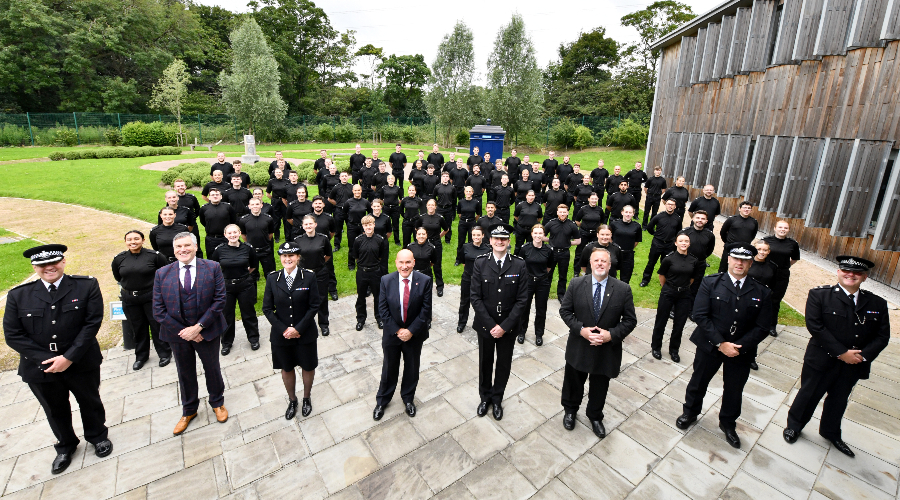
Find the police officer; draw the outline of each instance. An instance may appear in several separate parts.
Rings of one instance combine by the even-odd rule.
[[[503,173],[501,176],[501,184],[493,188],[493,200],[496,205],[496,214],[503,220],[503,224],[508,224],[510,216],[510,207],[515,201],[513,188],[510,184],[510,180],[507,174]]]
[[[196,224],[196,216],[189,208],[179,205],[180,199],[176,191],[170,190],[165,193],[166,206],[172,209],[175,213],[175,223],[185,225],[192,234]],[[158,214],[158,224],[162,224],[162,218]]]
[[[350,175],[345,172],[338,173],[336,164],[330,164],[328,169],[329,173],[324,176],[322,184],[322,189],[320,189],[319,194],[326,198],[329,197],[331,192],[339,185],[346,182]],[[329,203],[325,208],[326,212],[330,214],[334,213],[335,206]]]
[[[312,216],[316,222],[315,232],[325,236],[328,244],[332,246],[332,238],[334,238],[337,226],[336,219],[323,210],[326,205],[325,200],[322,196],[318,195],[312,198],[312,206],[313,210],[311,214],[306,214]],[[334,266],[334,258],[327,260],[328,273],[329,279],[327,289],[328,293],[333,301],[337,301],[338,298],[336,274]],[[317,274],[317,279],[323,278],[319,276],[320,272],[319,268],[313,269]],[[301,229],[302,227],[302,218],[301,220]]]
[[[398,181],[398,185],[402,190],[403,186],[403,174],[407,162],[407,158],[405,154],[401,152],[402,145],[398,142],[395,147],[395,152],[390,155],[389,162],[391,165],[391,172]]]
[[[858,380],[869,378],[872,363],[889,343],[890,337],[889,311],[885,299],[861,288],[875,264],[869,260],[854,256],[838,255],[838,284],[818,287],[809,291],[806,307],[806,323],[811,337],[806,350],[801,375],[801,386],[789,410],[783,437],[789,443],[795,443],[802,430],[812,417],[820,400],[825,396],[818,434],[832,443],[837,450],[852,458],[855,454],[842,440],[841,421],[852,390]]]
[[[451,170],[447,172],[450,176],[451,183],[455,187],[457,199],[462,199],[464,195],[464,188],[467,184],[467,180],[471,173],[466,167],[460,158],[457,162],[457,168]],[[478,167],[479,172],[482,170]]]
[[[595,192],[597,191],[599,203],[602,203],[605,190],[606,181],[610,175],[608,170],[605,167],[604,161],[600,159],[597,167],[591,171],[590,176]]]
[[[715,245],[715,237],[713,233],[705,227],[709,218],[703,210],[699,210],[694,212],[691,226],[680,231],[679,234],[686,234],[690,237],[691,243],[688,252],[698,258],[703,265],[700,269],[701,271],[695,279],[691,287],[692,297],[696,297],[699,289],[702,276],[708,266],[706,259],[713,253]]]
[[[240,217],[248,213],[247,207],[250,200],[253,196],[251,192],[243,186],[241,178],[237,176],[231,178],[232,188],[224,193],[223,198],[228,203],[234,208],[236,217]]]
[[[434,199],[434,191],[436,187],[440,182],[440,175],[437,174],[435,166],[430,163],[426,165],[426,173],[423,177],[423,190],[420,194],[423,200]]]
[[[544,212],[542,224],[545,224],[551,220],[556,214],[556,210],[560,204],[568,206],[571,204],[571,199],[569,195],[565,190],[560,188],[560,181],[557,179],[552,179],[550,189],[546,190],[543,197]]]
[[[412,252],[415,260],[414,265],[414,270],[418,271],[433,279],[434,274],[433,269],[437,264],[438,253],[434,245],[428,240],[428,230],[424,227],[419,227],[415,229],[415,239],[406,248]]]
[[[471,241],[463,245],[462,250],[462,257],[464,264],[464,268],[461,280],[461,292],[458,319],[457,333],[462,333],[465,328],[469,316],[470,298],[471,274],[475,259],[480,256],[491,252],[491,247],[483,242],[484,232],[481,226],[476,225],[471,228]]]
[[[758,229],[758,221],[750,215],[752,210],[752,204],[748,201],[742,201],[739,205],[738,214],[730,217],[724,222],[720,230],[720,236],[724,244],[739,242],[752,242],[756,237]],[[720,263],[719,272],[723,272],[727,266],[727,260],[724,255]]]
[[[242,160],[236,159],[233,163],[233,172],[224,176],[223,181],[230,184],[233,177],[240,177],[241,181],[241,186],[248,189],[251,183],[251,180],[249,174],[241,171],[242,169]]]
[[[541,220],[543,213],[541,205],[535,201],[536,194],[532,190],[526,194],[525,201],[518,203],[513,214],[515,223],[514,231],[516,236],[515,250],[517,251],[529,240],[531,228]],[[501,216],[505,225],[507,221]]]
[[[374,315],[379,328],[383,328],[383,322],[378,312],[377,305],[379,301],[380,283],[381,277],[387,274],[389,253],[389,244],[387,239],[375,233],[375,220],[371,215],[367,215],[360,220],[364,233],[355,239],[351,251],[356,259],[358,266],[356,274],[357,293],[356,308],[356,315],[357,319],[356,330],[361,332],[367,319],[366,303],[367,289],[374,297]]]
[[[573,277],[579,277],[581,269],[580,264],[584,247],[593,240],[599,226],[605,222],[605,213],[602,207],[598,204],[599,198],[597,194],[593,192],[589,184],[580,184],[578,190],[587,187],[588,196],[587,203],[576,210],[574,221],[579,226],[580,242],[576,247],[573,263]],[[584,177],[585,181],[589,181],[589,177]]]
[[[572,213],[576,218],[580,209],[589,204],[591,194],[595,194],[593,186],[590,183],[590,177],[579,173],[570,175],[569,179],[571,184],[574,179],[578,178],[579,182],[571,186],[568,191],[573,202],[573,208]],[[599,205],[599,197],[595,206]],[[600,212],[604,213],[601,207]]]
[[[353,185],[348,182],[348,176],[344,171],[340,175],[340,183],[331,189],[330,193],[324,194],[328,202],[333,208],[332,212],[334,218],[335,226],[334,251],[341,249],[341,243],[344,223],[346,222],[346,214],[344,211],[344,203],[348,200],[353,197]]]
[[[574,167],[570,163],[570,157],[565,154],[563,163],[558,165],[555,172],[556,176],[561,182],[561,185],[565,190],[568,186],[568,178],[574,171]]]
[[[513,148],[509,156],[505,159],[504,164],[509,174],[517,178],[518,178],[520,169],[520,165],[522,164],[522,160],[517,157],[517,150]]]
[[[276,269],[273,253],[273,241],[275,223],[273,217],[262,213],[262,201],[255,198],[250,200],[249,205],[250,213],[240,218],[238,223],[245,242],[252,247],[258,261],[262,265],[264,277]],[[258,267],[253,270],[254,280],[258,281],[259,277]]]
[[[457,199],[455,187],[449,183],[449,174],[445,172],[441,174],[441,183],[434,188],[434,198],[437,203],[437,211],[450,225],[455,218],[457,206]],[[445,243],[450,243],[452,235],[452,227],[445,235]]]
[[[231,188],[231,184],[223,181],[223,174],[220,170],[215,170],[212,175],[212,181],[205,184],[201,191],[201,194],[205,201],[209,202],[209,192],[213,189],[218,189],[222,194]]]
[[[661,198],[667,188],[667,181],[661,174],[661,167],[657,166],[654,169],[654,176],[645,181],[643,190],[645,196],[642,226],[646,228],[649,219],[655,216],[658,212]],[[728,259],[723,259],[726,263]]]
[[[332,285],[332,268],[328,264],[333,257],[331,244],[327,235],[320,232],[316,218],[314,214],[308,214],[302,218],[303,233],[296,237],[294,242],[299,251],[304,267],[314,272],[320,297],[320,303],[317,314],[319,327],[323,336],[328,336],[330,332],[328,297],[329,289]]]
[[[450,222],[437,212],[437,205],[435,200],[431,199],[426,204],[426,213],[420,216],[417,222],[417,228],[424,228],[427,232],[428,241],[434,246],[435,250],[434,264],[433,268],[434,274],[434,280],[437,296],[442,298],[444,285],[442,270],[442,250],[443,246],[442,239],[450,230]]]
[[[352,183],[357,184],[360,179],[361,170],[364,168],[366,160],[365,155],[361,154],[361,145],[356,143],[355,149],[355,153],[351,155],[349,159]]]
[[[516,255],[524,259],[528,273],[528,302],[522,317],[522,322],[517,339],[518,343],[523,344],[528,325],[532,301],[534,301],[535,309],[535,345],[540,347],[543,343],[542,337],[544,332],[547,305],[552,277],[551,271],[555,264],[554,252],[550,245],[544,243],[544,226],[536,223],[531,229],[532,241],[522,246]]]
[[[728,272],[703,277],[693,308],[693,316],[697,326],[689,339],[697,346],[693,366],[693,373],[687,387],[682,415],[676,419],[676,426],[683,431],[695,422],[702,409],[703,400],[710,382],[722,366],[724,384],[721,407],[719,414],[719,426],[729,444],[735,448],[740,448],[740,439],[735,429],[735,423],[741,412],[742,393],[750,372],[750,363],[755,357],[758,345],[767,335],[771,327],[771,292],[765,287],[746,276],[757,249],[748,244],[739,243],[728,246]]]
[[[273,212],[273,208],[270,204],[265,202],[263,198],[264,194],[264,189],[260,187],[256,187],[252,190],[253,198],[259,200],[261,204],[260,213],[272,216]],[[248,211],[249,209],[249,203],[248,205]]]
[[[686,205],[689,198],[689,191],[684,187],[685,179],[682,175],[676,178],[675,185],[665,190],[662,196],[662,201],[666,201],[673,198],[676,202],[676,213],[680,215],[682,222]]]
[[[606,208],[608,212],[610,224],[613,220],[622,219],[622,211],[625,206],[631,206],[636,214],[638,210],[638,203],[634,196],[628,192],[628,181],[622,180],[619,184],[619,191],[608,195]]]
[[[284,175],[284,171],[280,166],[274,170],[274,177],[267,182],[266,193],[272,204],[272,214],[275,224],[274,241],[279,242],[281,235],[281,229],[286,207],[287,185],[289,181]]]
[[[439,148],[438,144],[433,144],[432,151],[427,158],[427,162],[436,165],[444,165],[444,158],[443,154],[439,152]]]
[[[390,228],[388,232],[393,234],[394,245],[399,245],[401,236],[400,217],[399,203],[402,196],[402,188],[394,184],[396,180],[394,175],[387,176],[387,184],[380,189],[376,196],[384,202],[384,211],[390,220]]]
[[[790,282],[791,268],[801,257],[799,243],[794,239],[788,236],[790,229],[789,223],[785,220],[778,220],[775,225],[774,234],[763,239],[770,247],[769,259],[778,267],[772,286],[773,313],[777,319],[780,310],[781,302],[785,295]],[[773,321],[770,335],[777,336],[775,326],[778,321]]]
[[[149,236],[150,243],[153,250],[157,251],[165,257],[168,262],[174,262],[175,258],[174,256],[173,241],[175,236],[181,232],[188,231],[188,228],[182,224],[175,223],[175,211],[170,207],[166,207],[160,210],[159,215],[162,223],[151,229]]]
[[[558,296],[564,296],[568,279],[568,274],[570,255],[569,250],[572,245],[578,245],[582,242],[578,226],[572,221],[568,219],[568,207],[560,205],[557,209],[557,217],[543,226],[546,234],[543,239],[550,244],[553,249],[555,263],[554,268],[558,267],[559,275],[557,285]],[[551,279],[555,269],[550,269]]]
[[[362,197],[370,201],[374,198],[374,194],[371,190],[371,186],[375,183],[373,181],[374,175],[379,172],[378,163],[375,163],[372,158],[367,158],[364,166],[361,170],[359,183],[363,188]],[[377,152],[373,151],[373,155]],[[352,244],[352,241],[347,244]]]
[[[221,339],[221,352],[223,356],[229,354],[235,338],[235,308],[240,307],[243,326],[252,350],[258,350],[260,346],[259,339],[259,330],[255,307],[257,300],[257,289],[253,271],[258,269],[259,263],[254,248],[247,244],[240,241],[241,229],[237,224],[231,224],[226,227],[224,232],[227,242],[218,246],[210,256],[211,260],[218,262],[221,266],[226,288],[226,300],[224,312],[228,326]]]
[[[701,196],[693,200],[688,208],[688,212],[690,217],[699,210],[704,210],[707,214],[708,220],[707,227],[710,231],[714,231],[714,225],[715,219],[721,212],[721,206],[719,200],[714,196],[715,190],[713,184],[708,184],[703,187]]]
[[[194,223],[191,231],[199,241],[200,240],[199,231],[199,227],[195,220],[198,218],[201,205],[194,195],[186,192],[186,182],[182,179],[176,179],[173,183],[173,188],[178,196],[178,201],[177,205],[180,207],[184,207],[190,210],[194,217]],[[203,254],[198,247],[197,258],[203,258]]]
[[[410,183],[416,187],[416,191],[420,193],[424,191],[424,187],[425,165],[422,161],[416,160],[409,174],[407,179]]]
[[[481,227],[484,235],[488,235],[490,228],[497,224],[506,223],[500,217],[496,215],[496,204],[492,201],[488,201],[485,205],[485,215],[479,218],[476,224]]]
[[[473,197],[480,200],[488,187],[490,187],[489,182],[485,177],[481,175],[480,167],[476,166],[473,170],[472,174],[467,177],[464,185],[473,187]],[[489,193],[490,189],[488,189]]]
[[[348,246],[349,250],[348,255],[348,270],[353,270],[356,265],[355,256],[353,252],[353,244],[358,237],[364,232],[361,223],[364,216],[371,213],[371,202],[362,196],[363,191],[361,186],[357,185],[353,185],[352,192],[354,196],[344,202],[343,209],[347,224]]]
[[[211,255],[213,250],[219,245],[227,242],[224,236],[224,230],[227,225],[235,223],[237,219],[235,211],[229,203],[222,201],[222,195],[218,189],[211,189],[209,193],[209,202],[202,207],[200,211],[200,223],[204,226],[206,234],[205,239],[206,254]],[[174,262],[174,255],[169,262]]]
[[[281,168],[284,171],[290,169],[290,165],[284,160],[282,151],[275,151],[275,160],[271,161],[268,170],[270,179],[275,178],[274,172],[277,168]]]
[[[565,189],[574,197],[575,195],[574,190],[580,185],[584,183],[584,176],[581,171],[580,164],[575,163],[573,167],[574,169],[572,173],[568,175],[566,180]],[[584,202],[585,204],[587,199],[585,195],[585,200]],[[588,181],[588,185],[590,185],[590,181]]]
[[[220,151],[217,155],[217,161],[211,165],[210,174],[212,177],[215,171],[220,171],[223,175],[228,175],[234,171],[232,164],[226,161],[226,154]]]
[[[608,195],[612,195],[614,193],[619,191],[620,185],[622,181],[628,181],[621,174],[621,168],[618,164],[614,168],[613,173],[607,177],[606,181],[606,185],[605,189]],[[606,203],[609,205],[609,202]]]
[[[628,192],[638,201],[641,199],[642,186],[648,179],[647,173],[643,171],[642,162],[637,162],[632,170],[625,174],[624,178],[629,182]],[[636,215],[638,209],[636,206]]]
[[[400,201],[399,208],[400,213],[403,219],[402,224],[402,243],[403,247],[407,247],[414,238],[414,233],[416,222],[421,214],[425,212],[425,206],[423,200],[417,196],[418,189],[415,183],[412,183],[407,189],[409,195]]]
[[[384,201],[380,198],[376,197],[371,203],[372,209],[372,215],[375,220],[375,233],[385,238],[390,242],[392,235],[392,223],[390,217],[384,213]]]
[[[638,245],[642,240],[643,236],[642,230],[639,224],[633,220],[634,208],[630,205],[626,205],[622,210],[622,219],[613,219],[609,225],[613,241],[621,248],[618,262],[619,280],[629,283],[634,270],[635,262],[634,258],[635,250]]]
[[[302,232],[300,225],[303,216],[312,212],[312,202],[308,198],[308,188],[304,185],[298,185],[296,189],[296,196],[288,205],[286,212],[286,217],[291,228],[290,238],[292,239]]]
[[[463,252],[463,247],[466,243],[466,240],[472,242],[471,230],[476,226],[478,218],[482,215],[481,199],[474,198],[474,191],[472,187],[468,186],[464,188],[464,198],[459,199],[457,211],[459,215],[459,220],[457,230],[458,241],[455,266],[465,262]]]
[[[607,224],[602,224],[597,228],[595,241],[590,242],[583,248],[579,262],[579,266],[585,275],[590,274],[590,256],[595,248],[603,248],[608,251],[610,258],[610,267],[608,272],[609,276],[616,278],[619,263],[622,259],[623,250],[618,244],[612,241],[612,233],[610,228]]]
[[[22,252],[29,259],[39,279],[13,288],[8,294],[3,322],[6,344],[20,354],[18,374],[29,387],[42,407],[57,441],[54,446],[57,454],[52,463],[51,472],[57,474],[64,472],[71,462],[79,441],[72,424],[71,393],[78,402],[86,441],[93,443],[97,457],[107,457],[113,450],[105,424],[106,414],[99,392],[102,355],[96,337],[104,316],[104,305],[98,281],[90,276],[65,275],[65,245],[52,244],[35,247]]]
[[[657,360],[661,359],[661,348],[666,325],[670,316],[670,312],[674,311],[674,320],[669,345],[670,358],[676,363],[680,362],[679,350],[684,326],[690,313],[691,305],[690,285],[697,275],[702,275],[701,262],[695,257],[689,254],[690,238],[684,234],[679,234],[675,242],[676,250],[668,254],[663,260],[658,273],[661,289],[651,343],[652,356]]]
[[[490,241],[492,252],[476,259],[473,267],[471,287],[471,300],[475,315],[472,328],[478,333],[479,355],[479,389],[480,403],[475,411],[479,417],[485,416],[489,405],[493,405],[493,418],[500,421],[503,416],[502,402],[505,389],[509,378],[515,341],[522,323],[521,318],[528,301],[526,262],[508,252],[511,226],[499,225],[492,229]],[[496,372],[493,370],[496,351]]]
[[[646,287],[649,283],[658,260],[675,250],[675,237],[681,229],[681,217],[675,213],[676,202],[671,199],[665,202],[665,211],[654,215],[644,227],[647,232],[653,236],[648,257],[648,262],[643,272],[642,279],[639,286]],[[727,258],[723,254],[723,258],[727,269]]]
[[[548,158],[542,162],[542,168],[545,174],[549,179],[553,179],[556,175],[556,170],[558,165],[558,161],[554,157],[556,152],[552,150],[548,152]]]

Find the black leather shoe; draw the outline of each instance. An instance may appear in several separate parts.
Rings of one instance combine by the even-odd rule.
[[[793,429],[785,428],[783,432],[783,437],[786,442],[792,444],[796,442],[799,437],[800,432]]]
[[[379,329],[383,329],[384,325],[383,320],[379,318],[375,320]]]
[[[366,292],[366,296],[367,298],[371,296],[371,290],[367,290]]]
[[[720,430],[724,433],[726,440],[733,448],[740,449],[741,445],[740,439],[735,429],[727,428],[722,424],[720,422],[719,426]]]
[[[251,343],[251,349],[254,351],[258,350],[260,347],[260,343],[258,342],[255,342]]]
[[[133,365],[133,370],[135,371],[139,370],[143,367],[146,362],[146,360],[136,360]]]
[[[851,458],[855,457],[855,453],[849,448],[849,446],[840,439],[833,439],[830,440],[832,444],[837,450]]]
[[[64,453],[59,453],[53,461],[51,470],[52,474],[59,474],[65,471],[71,462],[71,455]]]
[[[772,329],[769,333],[769,335],[773,337],[777,337],[778,335],[777,331],[774,329]]]
[[[364,322],[358,322],[356,325],[356,331],[360,331],[362,330],[364,326]]]
[[[94,444],[96,456],[101,457],[109,456],[113,449],[113,443],[107,439]]]
[[[379,405],[380,406],[376,406],[373,412],[373,419],[377,421],[381,420],[384,414],[384,407]]]
[[[591,422],[593,431],[596,436],[601,439],[605,438],[606,434],[606,430],[601,421],[597,420],[592,420]]]
[[[478,417],[484,417],[487,413],[488,403],[486,402],[481,402],[477,408],[476,412]]]
[[[565,413],[563,420],[563,425],[566,430],[570,431],[574,429],[575,423],[575,413]]]
[[[642,281],[639,283],[639,287],[644,287],[648,286],[648,282],[646,281]]]
[[[410,417],[415,417],[416,413],[416,407],[413,402],[409,402],[405,404],[405,410],[406,414]]]
[[[355,269],[355,265],[351,264],[349,264],[348,267],[348,271],[354,271]]]
[[[336,301],[338,300],[338,296],[337,292],[330,292],[330,296],[332,301]]]
[[[669,318],[674,320],[675,316],[674,310],[670,310],[669,314]]]
[[[503,415],[503,409],[501,403],[497,403],[493,405],[493,418],[498,421],[502,419]]]
[[[539,347],[543,345],[543,343],[542,336],[536,336],[535,343],[535,345]]]
[[[443,289],[438,289],[437,291],[437,295],[438,297],[442,297],[443,295]]]
[[[342,247],[338,244],[335,244],[333,248],[333,252],[336,252],[340,250],[341,248]]]
[[[756,361],[751,361],[750,364],[750,368],[753,370],[759,370],[759,366]]]
[[[171,361],[171,356],[167,357],[165,357],[160,359],[159,362],[159,367],[164,367],[168,365]]]
[[[671,358],[673,362],[678,363],[680,362],[680,358],[679,353],[674,351],[670,351],[670,358]]]
[[[230,353],[231,347],[230,345],[223,345],[221,349],[221,353],[223,356],[227,356]]]
[[[311,400],[310,398],[303,398],[302,402],[301,411],[301,416],[306,417],[310,415],[312,411]]]
[[[517,342],[520,344],[524,344],[525,339],[525,335],[523,334],[521,334],[517,336]]]
[[[697,420],[697,415],[690,414],[688,413],[684,413],[676,419],[676,426],[680,429],[684,430],[686,429]]]
[[[655,349],[651,351],[652,356],[654,359],[661,360],[662,354],[661,356],[661,351]]]
[[[455,260],[454,267],[458,267],[460,264],[461,263],[457,260],[456,262]]]
[[[464,331],[465,327],[465,325],[458,325],[456,330],[458,333],[462,333]]]
[[[286,410],[285,415],[286,420],[291,420],[295,417],[297,408],[299,403],[296,399],[294,400],[290,400],[288,406]]]
[[[329,327],[321,327],[321,335],[324,336],[328,336],[330,333]]]

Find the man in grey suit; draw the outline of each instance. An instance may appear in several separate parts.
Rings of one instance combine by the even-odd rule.
[[[590,382],[586,414],[592,425],[593,432],[602,439],[606,434],[602,421],[604,407],[610,380],[618,376],[622,358],[622,341],[633,331],[637,323],[632,293],[628,284],[609,276],[610,256],[606,249],[597,247],[593,250],[590,257],[591,274],[573,280],[561,303],[560,316],[569,328],[569,335],[565,356],[566,362],[561,401],[565,411],[563,425],[568,430],[574,429],[576,413],[583,399],[585,381],[589,378]]]

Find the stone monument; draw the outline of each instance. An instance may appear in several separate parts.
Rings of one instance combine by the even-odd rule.
[[[260,161],[260,156],[256,154],[255,139],[253,135],[244,135],[245,154],[241,156],[242,163],[246,165],[251,165],[259,161]]]

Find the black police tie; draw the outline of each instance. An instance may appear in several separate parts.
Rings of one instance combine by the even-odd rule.
[[[855,300],[855,296],[854,294],[850,294],[849,297],[850,301],[854,304],[854,306],[856,305]]]
[[[741,282],[739,281],[735,281],[735,287],[737,291],[740,291],[741,287]]]
[[[57,290],[57,288],[55,284],[50,284],[48,288],[49,294],[50,292],[51,297],[55,297]]]

